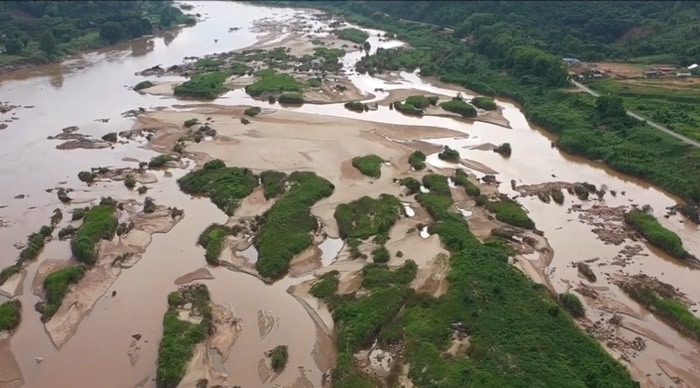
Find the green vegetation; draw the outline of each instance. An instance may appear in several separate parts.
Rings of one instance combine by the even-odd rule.
[[[287,346],[283,345],[277,346],[269,352],[269,356],[271,359],[271,364],[272,368],[276,373],[280,373],[285,367],[287,363],[288,359],[288,350]]]
[[[684,334],[699,341],[700,339],[700,319],[695,316],[684,304],[674,298],[670,295],[665,295],[655,291],[651,288],[640,284],[622,284],[621,287],[624,292],[637,302],[644,306],[661,319]]]
[[[116,132],[110,132],[102,136],[102,140],[112,143],[116,143],[118,139],[118,136]]]
[[[321,79],[319,78],[312,78],[307,81],[308,86],[313,88],[317,88],[321,87],[323,83]]]
[[[233,234],[232,229],[224,225],[216,224],[212,224],[204,230],[200,235],[197,242],[199,245],[205,248],[205,258],[207,263],[211,265],[219,265],[219,258],[224,247],[224,243],[227,236]]]
[[[260,180],[262,184],[264,192],[264,195],[267,200],[277,197],[281,195],[285,192],[286,188],[287,177],[285,173],[281,172],[268,170],[261,173],[260,176]]]
[[[261,112],[261,108],[259,107],[249,107],[251,108],[247,108],[244,112],[244,114],[248,116],[253,117],[257,115]]]
[[[315,297],[320,299],[324,299],[336,293],[339,284],[338,275],[338,271],[331,271],[322,275],[313,285],[310,290],[311,295]]]
[[[60,59],[63,55],[72,54],[79,50],[91,49],[125,40],[137,38],[151,34],[157,27],[168,28],[174,22],[195,23],[194,19],[185,15],[171,3],[151,1],[137,2],[103,3],[76,2],[72,3],[58,3],[47,1],[36,1],[28,2],[16,1],[0,3],[0,31],[4,32],[2,40],[5,52],[0,55],[0,65],[18,65],[43,63]]]
[[[187,81],[174,87],[174,95],[181,97],[188,97],[205,99],[210,100],[216,99],[220,95],[226,91],[226,87],[223,84],[227,77],[224,72],[213,72],[194,75]]]
[[[423,113],[423,109],[412,105],[406,102],[393,102],[393,108],[398,111],[404,114],[413,116],[417,116],[422,117]]]
[[[653,215],[646,213],[641,210],[634,209],[625,214],[625,222],[646,238],[649,243],[659,248],[670,255],[678,259],[685,260],[693,259],[692,255],[683,248],[682,242],[678,235],[662,226]]]
[[[85,207],[87,208],[77,208],[72,211],[72,215],[71,217],[72,221],[82,220],[89,209],[89,207]]]
[[[438,154],[439,159],[454,163],[459,162],[460,158],[460,156],[459,151],[456,150],[449,147],[449,146],[445,145],[443,151]]]
[[[5,331],[11,331],[17,328],[21,321],[21,302],[18,300],[12,300],[0,304],[0,332]]]
[[[455,185],[464,187],[466,193],[471,197],[475,198],[481,195],[480,189],[478,185],[469,180],[467,173],[462,169],[457,169],[454,176],[452,178],[455,184]]]
[[[426,158],[426,155],[422,152],[418,150],[415,150],[409,157],[408,161],[412,168],[417,171],[424,169],[426,166],[425,162]]]
[[[124,179],[124,184],[128,189],[132,189],[135,187],[137,182],[136,181],[135,177],[131,174],[127,174]]]
[[[504,195],[502,195],[498,201],[491,201],[483,195],[476,198],[477,205],[485,207],[490,212],[494,214],[497,220],[511,225],[528,229],[535,229],[535,224],[529,217],[526,212],[518,203]]]
[[[383,264],[388,262],[390,259],[390,255],[386,247],[382,245],[376,247],[371,251],[373,263]]]
[[[563,204],[564,200],[564,195],[561,189],[555,188],[553,188],[550,193],[551,196],[555,203],[559,204]]]
[[[415,194],[420,192],[420,189],[422,185],[421,182],[416,179],[412,177],[405,177],[407,178],[403,178],[398,182],[403,186],[404,186],[408,189],[410,194]]]
[[[51,273],[44,279],[43,286],[45,297],[45,304],[39,305],[38,309],[41,315],[42,322],[47,322],[58,310],[71,285],[75,284],[82,279],[87,268],[83,265],[77,265],[64,268]]]
[[[245,89],[248,94],[254,97],[258,97],[264,94],[287,92],[294,92],[299,93],[303,92],[303,84],[298,81],[292,76],[288,74],[278,73],[271,69],[268,69],[257,72],[256,74],[259,78],[256,82],[246,87]]]
[[[477,111],[475,107],[466,102],[462,100],[456,99],[452,99],[454,100],[447,101],[440,104],[440,107],[446,111],[447,111],[459,114],[463,117],[469,118],[473,118],[477,116]]]
[[[258,251],[257,271],[264,277],[275,278],[284,275],[288,268],[288,263],[292,258],[312,245],[313,239],[310,233],[318,227],[317,219],[310,213],[310,207],[318,201],[333,194],[334,186],[328,181],[310,172],[294,172],[287,177],[289,187],[287,191],[262,217],[259,224],[259,230],[255,237],[254,244]]]
[[[451,193],[448,181],[446,177],[441,175],[433,174],[429,174],[422,177],[422,185],[426,188],[432,193],[438,195],[450,196]]]
[[[97,178],[97,174],[93,172],[89,171],[82,171],[78,173],[78,178],[81,182],[85,182],[89,185],[90,184]]]
[[[148,80],[146,80],[140,82],[133,87],[133,90],[138,91],[140,90],[149,88],[154,86],[155,84],[152,82]]]
[[[28,236],[26,245],[24,249],[20,252],[19,259],[20,264],[23,264],[24,262],[36,259],[41,251],[44,247],[46,239],[50,237],[53,231],[53,227],[46,226],[42,226],[39,231]]]
[[[369,290],[389,287],[397,285],[409,285],[414,279],[417,273],[417,266],[415,262],[411,260],[407,260],[402,266],[392,271],[384,264],[368,264],[363,268],[362,287]]]
[[[337,206],[334,215],[338,225],[338,229],[340,237],[346,239],[355,238],[364,240],[372,236],[379,235],[388,236],[389,230],[400,217],[402,208],[400,201],[394,196],[387,194],[382,194],[376,199],[366,196],[360,198],[347,204],[341,204]]]
[[[279,96],[278,101],[281,104],[296,105],[300,105],[304,103],[304,99],[302,94],[298,93],[284,93]]]
[[[493,98],[484,96],[478,96],[471,99],[471,103],[478,108],[490,111],[493,111],[499,109]]]
[[[583,262],[577,262],[576,265],[578,272],[588,280],[591,282],[596,282],[597,278],[595,274],[587,263]]]
[[[510,143],[506,142],[494,148],[493,151],[502,155],[508,157],[511,155],[512,151]]]
[[[420,109],[423,110],[432,104],[429,98],[425,96],[421,95],[412,95],[407,98],[404,103]]]
[[[349,110],[361,113],[363,113],[365,110],[366,105],[359,101],[351,101],[344,104],[344,107]]]
[[[581,302],[578,297],[574,294],[568,292],[559,295],[559,299],[565,309],[571,313],[575,317],[581,317],[585,316],[585,310]]]
[[[16,263],[9,266],[0,271],[0,285],[4,284],[7,280],[16,274],[22,271],[23,267],[24,268],[22,263],[18,262],[16,262]]]
[[[163,319],[163,335],[159,345],[156,378],[156,387],[161,388],[177,387],[185,374],[187,365],[194,353],[195,346],[206,339],[211,329],[212,315],[209,292],[206,286],[202,284],[197,284],[182,287],[177,291],[168,294],[168,307]],[[188,303],[193,304],[189,315],[203,319],[197,324],[179,319],[179,311]]]
[[[213,203],[228,215],[232,215],[242,199],[250,195],[258,183],[257,177],[247,168],[226,167],[223,161],[217,159],[206,163],[201,170],[193,171],[178,179],[178,184],[183,192],[193,195],[204,195],[209,197]]]
[[[84,217],[84,221],[71,242],[71,250],[74,257],[80,262],[89,265],[94,264],[97,259],[99,242],[103,239],[108,240],[114,236],[118,223],[116,218],[114,206],[99,205],[88,210]]]
[[[195,125],[199,124],[199,120],[196,118],[191,118],[193,119],[189,119],[184,122],[183,125],[185,128],[189,128]]]
[[[350,41],[357,44],[361,44],[366,41],[370,37],[367,33],[361,30],[354,28],[346,28],[335,32],[339,39],[346,40]]]
[[[161,168],[165,167],[166,163],[170,162],[175,160],[172,156],[164,154],[163,155],[159,155],[151,159],[148,164],[148,167],[153,169],[157,168]]]
[[[381,157],[373,154],[369,154],[371,155],[359,156],[352,159],[352,166],[359,170],[363,175],[374,178],[379,178],[381,175],[381,166],[384,161]]]

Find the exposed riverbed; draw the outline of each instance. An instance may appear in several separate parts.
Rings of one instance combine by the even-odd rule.
[[[136,93],[128,88],[145,79],[134,73],[159,64],[165,66],[181,63],[183,58],[239,49],[265,39],[268,45],[282,41],[290,31],[252,32],[254,20],[273,17],[281,21],[309,16],[309,11],[260,7],[230,2],[193,2],[194,7],[206,20],[195,26],[87,54],[53,65],[0,75],[0,100],[24,107],[11,110],[16,118],[0,135],[0,174],[4,189],[0,198],[0,250],[0,267],[10,265],[20,252],[12,246],[47,222],[54,208],[67,210],[86,205],[63,205],[49,189],[59,186],[75,188],[72,197],[90,200],[109,195],[119,199],[143,199],[119,182],[98,182],[89,188],[77,180],[77,172],[99,166],[134,167],[156,155],[143,140],[97,150],[56,150],[56,141],[45,139],[74,124],[93,137],[131,129],[135,121],[120,114],[140,106],[149,110],[145,117],[158,123],[182,123],[183,118],[213,116],[219,133],[242,143],[215,140],[194,145],[189,151],[222,158],[233,165],[284,170],[310,168],[344,189],[312,208],[328,237],[318,239],[318,252],[309,252],[313,266],[300,265],[299,276],[268,285],[251,275],[222,268],[208,268],[214,279],[205,280],[215,303],[230,307],[242,328],[223,364],[229,384],[247,386],[303,386],[305,380],[317,387],[335,357],[327,334],[329,314],[298,295],[287,293],[287,287],[300,284],[312,270],[337,265],[344,253],[332,216],[333,206],[367,195],[399,192],[390,179],[405,172],[394,166],[383,166],[383,177],[370,186],[341,166],[357,154],[377,153],[395,163],[406,155],[406,145],[422,139],[422,147],[447,145],[460,151],[464,167],[478,177],[497,171],[498,191],[513,196],[521,194],[510,186],[556,181],[604,184],[609,188],[603,200],[582,201],[567,193],[563,205],[541,202],[536,196],[519,198],[555,253],[552,257],[518,258],[531,266],[533,279],[542,275],[557,293],[582,287],[596,289],[598,299],[583,298],[590,323],[622,314],[622,324],[597,331],[600,340],[628,362],[635,378],[650,386],[674,386],[673,378],[679,377],[689,386],[700,386],[700,346],[671,329],[628,298],[604,276],[645,273],[677,287],[689,300],[700,304],[700,287],[696,271],[638,241],[627,240],[621,245],[604,244],[592,230],[597,227],[568,209],[579,204],[585,209],[596,203],[610,207],[649,204],[663,225],[679,234],[687,250],[700,257],[700,230],[679,216],[663,217],[676,200],[656,188],[551,147],[551,138],[528,123],[516,104],[498,100],[504,120],[501,125],[436,116],[408,117],[380,103],[377,110],[357,114],[337,104],[284,107],[253,100],[240,89],[230,91],[213,103],[220,107],[158,95]],[[41,262],[52,259],[65,261],[71,257],[67,242],[49,242],[37,262],[30,264],[18,297],[24,305],[22,324],[6,345],[10,345],[26,387],[43,387],[59,381],[66,386],[152,386],[167,294],[176,288],[175,279],[206,266],[202,248],[195,245],[198,234],[213,222],[225,223],[228,218],[207,199],[193,199],[179,191],[175,182],[187,169],[169,169],[170,175],[159,171],[148,193],[159,204],[184,209],[186,216],[167,233],[155,235],[139,263],[123,271],[61,349],[57,351],[32,306],[39,300],[33,293],[36,272]],[[428,82],[411,73],[395,73],[390,81],[349,71],[348,78],[369,102],[379,102],[408,89],[449,96],[471,92]],[[440,267],[430,259],[442,252],[427,229],[412,237],[397,238],[391,251],[413,249],[423,255],[427,266]],[[264,352],[284,342],[290,348],[290,364],[280,376],[272,377],[264,370]],[[239,105],[261,106],[271,111],[243,130],[231,118]],[[591,267],[599,279],[592,284],[581,278],[571,263],[596,258]],[[407,218],[397,228],[413,228],[424,216],[414,203],[405,202]],[[379,40],[376,30],[368,30],[372,49],[398,47],[402,42]],[[513,155],[506,159],[483,145],[511,143]],[[418,275],[435,281],[425,288],[438,295],[446,286],[430,271]],[[479,215],[466,203],[459,208],[477,230]],[[622,260],[615,258],[626,245],[639,246],[639,252]],[[429,156],[431,168],[446,170],[458,167]],[[258,256],[252,247],[236,253],[253,263]],[[353,50],[342,59],[348,67],[363,53]],[[249,204],[240,210],[254,215],[264,204]],[[647,346],[640,350],[628,345],[640,336]],[[283,156],[278,147],[294,149]],[[12,362],[5,351],[0,362]],[[135,345],[132,334],[144,336]]]

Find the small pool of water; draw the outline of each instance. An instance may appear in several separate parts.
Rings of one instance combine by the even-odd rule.
[[[319,248],[322,253],[322,264],[324,267],[330,265],[336,258],[344,246],[344,241],[340,238],[333,238],[327,237],[323,242],[319,244]]]
[[[403,202],[402,201],[402,205],[404,206],[404,211],[407,217],[411,217],[415,216],[415,212],[413,208],[411,207],[409,203]]]
[[[420,237],[425,239],[430,237],[431,235],[428,231],[428,226],[424,226],[420,231]]]
[[[237,252],[237,254],[244,257],[249,261],[252,263],[256,263],[258,259],[258,252],[254,245],[251,245],[251,246],[244,250],[240,251]]]

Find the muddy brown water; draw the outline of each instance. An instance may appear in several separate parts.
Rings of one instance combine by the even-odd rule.
[[[130,109],[184,104],[174,99],[138,94],[128,89],[143,79],[133,73],[155,65],[167,66],[181,62],[184,57],[233,50],[256,43],[256,34],[249,31],[253,21],[265,17],[287,18],[308,13],[289,9],[273,9],[229,2],[196,2],[194,12],[200,12],[206,21],[163,36],[147,38],[85,54],[62,63],[0,75],[0,100],[32,108],[18,108],[0,118],[16,117],[0,135],[0,205],[0,218],[10,226],[0,229],[0,266],[9,265],[19,253],[12,245],[47,222],[54,208],[64,209],[64,224],[71,207],[59,203],[55,194],[44,190],[62,185],[76,189],[73,198],[95,198],[110,194],[118,198],[139,197],[126,191],[121,182],[99,183],[89,190],[76,179],[77,172],[96,166],[136,166],[122,158],[148,159],[156,154],[137,143],[119,144],[112,149],[56,151],[58,141],[45,139],[71,125],[80,126],[80,132],[98,138],[107,132],[129,130],[134,120],[119,114]],[[225,222],[225,216],[206,199],[192,199],[178,191],[174,180],[186,171],[175,169],[173,178],[158,174],[159,181],[149,193],[158,203],[185,209],[186,217],[167,234],[156,235],[138,265],[123,272],[112,288],[118,295],[102,297],[61,351],[55,349],[32,307],[38,299],[31,291],[37,262],[28,267],[23,287],[24,321],[10,342],[28,387],[59,386],[126,387],[142,382],[151,387],[167,294],[176,288],[173,279],[203,266],[203,250],[194,245],[197,235],[211,222]],[[601,203],[610,206],[650,203],[660,222],[680,235],[687,250],[700,256],[699,229],[677,216],[664,219],[665,207],[675,204],[675,198],[652,186],[550,147],[551,138],[528,123],[516,105],[506,101],[498,101],[512,129],[481,122],[466,122],[444,117],[408,117],[384,107],[360,114],[346,110],[341,104],[273,108],[388,123],[445,127],[469,134],[467,139],[431,139],[433,143],[459,148],[462,157],[483,163],[499,172],[500,191],[512,195],[510,179],[522,185],[551,181],[590,182],[619,192],[616,198],[608,194]],[[636,305],[605,279],[604,273],[647,273],[675,286],[696,302],[700,302],[700,282],[694,281],[698,273],[638,241],[624,244],[642,244],[646,256],[636,256],[623,267],[608,264],[623,246],[605,245],[568,207],[582,202],[567,194],[564,206],[542,203],[535,197],[519,199],[548,239],[556,254],[545,272],[558,293],[584,282],[569,263],[597,257],[606,266],[591,266],[598,275],[599,292],[630,307],[639,318],[623,317],[637,331],[650,331],[663,341],[646,340],[647,348],[631,359],[632,370],[650,386],[674,385],[656,362],[663,359],[692,376],[700,373],[692,368],[700,364],[700,348]],[[261,386],[256,367],[264,352],[282,342],[290,344],[291,367],[268,385],[292,383],[302,367],[311,381],[319,383],[321,373],[311,357],[316,338],[316,326],[302,306],[284,290],[297,280],[286,280],[269,287],[252,276],[219,268],[211,271],[216,280],[208,280],[214,302],[231,306],[242,320],[243,330],[226,363],[230,384]],[[400,81],[390,84],[376,78],[350,73],[350,78],[361,91],[375,94],[374,102],[388,95],[374,90],[411,88],[453,96],[458,91],[429,85],[413,73],[396,74]],[[221,97],[216,104],[270,106],[253,100],[239,88]],[[49,243],[38,260],[70,258],[68,243],[55,241]],[[495,153],[476,149],[479,145],[511,142],[514,154],[506,159]],[[128,355],[133,333],[143,334],[137,360],[133,366]],[[372,48],[399,46],[401,42],[379,42],[375,30],[369,30]],[[257,321],[260,313],[272,323],[269,334],[261,335]],[[329,259],[342,246],[342,242],[328,240]],[[617,334],[631,340],[639,334],[620,327]],[[599,320],[600,309],[589,305],[588,318]],[[358,59],[358,53],[348,54],[343,61],[347,65]],[[433,157],[428,158],[436,167],[451,167]],[[22,199],[13,198],[19,194],[28,195]],[[587,201],[584,208],[598,201]],[[229,27],[241,27],[230,33]]]

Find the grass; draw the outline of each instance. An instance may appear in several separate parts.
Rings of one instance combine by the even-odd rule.
[[[287,363],[288,359],[288,347],[284,345],[277,346],[269,352],[269,356],[271,360],[271,365],[273,370],[277,373],[279,373],[283,371]]]
[[[367,33],[361,30],[354,28],[347,28],[335,32],[339,39],[346,40],[350,41],[357,44],[361,44],[365,42],[369,37]]]
[[[625,222],[647,239],[649,243],[659,248],[670,255],[681,260],[687,260],[693,258],[691,254],[684,249],[682,241],[678,235],[672,231],[667,229],[660,224],[653,215],[634,209],[625,214]]]
[[[114,236],[118,223],[115,214],[115,209],[113,206],[99,205],[88,210],[84,217],[84,221],[71,242],[71,250],[74,257],[80,262],[88,265],[92,265],[96,262],[98,254],[98,245],[101,240],[109,240]]]
[[[475,198],[481,195],[480,189],[478,185],[472,182],[468,177],[467,173],[462,169],[457,169],[452,179],[454,181],[455,185],[464,187],[466,193],[471,197]]]
[[[477,205],[485,207],[490,212],[494,214],[497,220],[511,225],[528,229],[535,229],[535,224],[529,217],[523,208],[516,202],[504,196],[496,201],[491,201],[484,196],[478,196],[476,200]]]
[[[16,274],[21,272],[24,267],[22,263],[18,262],[16,262],[16,263],[9,266],[0,271],[0,285],[2,285],[10,278]]]
[[[245,91],[251,96],[256,97],[265,94],[287,92],[294,92],[299,93],[303,92],[303,84],[295,79],[294,77],[288,74],[278,73],[270,69],[260,71],[256,74],[259,78],[257,81],[250,85],[246,86]]]
[[[426,166],[425,159],[426,161],[426,155],[422,152],[418,150],[415,150],[409,157],[408,161],[410,165],[414,170],[418,171],[424,169]]]
[[[205,248],[205,258],[207,263],[211,265],[219,265],[219,258],[223,249],[223,245],[227,236],[233,234],[231,228],[218,224],[212,224],[204,230],[200,235],[197,242],[199,245]]]
[[[372,290],[378,288],[384,288],[403,285],[408,286],[414,279],[417,273],[417,266],[415,262],[411,260],[407,260],[402,266],[396,269],[392,270],[383,264],[367,264],[362,270],[362,287],[368,290]]]
[[[394,196],[387,194],[382,194],[379,198],[375,199],[365,196],[346,204],[341,204],[336,207],[334,215],[338,225],[338,229],[340,237],[346,239],[350,239],[355,238],[363,240],[376,235],[388,235],[390,229],[400,217],[402,206],[399,200]]]
[[[438,155],[438,158],[442,160],[454,163],[458,162],[460,160],[460,156],[459,151],[453,149],[446,145],[443,149]]]
[[[431,105],[431,101],[428,97],[421,95],[413,95],[405,99],[404,103],[423,110],[424,109]]]
[[[12,300],[0,304],[0,332],[5,331],[11,331],[16,329],[19,325],[21,321],[21,302],[18,300]]]
[[[212,202],[229,216],[233,215],[241,200],[250,195],[258,183],[257,177],[248,168],[226,167],[223,161],[217,159],[206,163],[201,170],[193,171],[178,179],[178,184],[183,192],[194,195],[204,195],[209,197]]]
[[[621,96],[627,108],[676,132],[700,142],[700,113],[695,109],[700,103],[700,85],[694,84],[686,86],[676,84],[672,85],[664,84],[664,79],[651,79],[634,82],[624,82],[612,80],[604,80],[591,82],[589,86],[593,89],[602,93],[610,93]]]
[[[279,196],[285,193],[286,187],[287,177],[285,173],[271,170],[267,170],[260,174],[260,178],[263,188],[264,193],[264,197],[268,200]]]
[[[483,109],[489,111],[494,111],[498,109],[497,105],[492,97],[481,96],[477,96],[471,100],[471,104],[478,108]]]
[[[477,112],[475,107],[461,100],[453,99],[454,100],[447,101],[440,104],[440,106],[443,110],[459,114],[463,117],[469,118],[473,118],[477,116]]]
[[[408,189],[410,194],[414,194],[419,193],[422,185],[421,182],[416,179],[412,177],[405,177],[407,178],[402,178],[399,182],[400,184]]]
[[[331,271],[322,275],[313,285],[310,290],[311,295],[315,297],[320,299],[324,299],[336,293],[339,284],[338,275],[338,271]]]
[[[227,77],[224,72],[212,72],[210,73],[200,74],[192,76],[188,81],[178,85],[174,88],[174,95],[181,97],[188,97],[211,100],[218,98],[221,94],[225,92],[226,88],[223,84]]]
[[[270,278],[276,278],[283,275],[287,272],[289,262],[292,258],[312,245],[313,239],[310,233],[318,227],[317,219],[310,213],[310,208],[318,201],[332,194],[334,187],[330,182],[311,172],[294,172],[288,176],[289,187],[286,193],[262,216],[258,233],[255,237],[254,244],[258,251],[257,269],[262,276]]]
[[[58,310],[71,285],[78,283],[84,276],[86,269],[85,265],[78,265],[61,269],[50,274],[44,279],[43,286],[45,297],[45,303],[41,309],[40,313],[42,322],[48,322]]]
[[[187,365],[194,353],[195,346],[206,339],[211,329],[212,314],[211,310],[209,292],[206,286],[201,284],[181,287],[178,291],[173,292],[168,295],[168,307],[163,319],[163,334],[159,345],[156,376],[156,386],[160,388],[177,387],[185,374]],[[202,317],[202,321],[198,324],[182,320],[178,316],[178,309],[188,303],[192,303],[192,312],[196,316]]]
[[[373,178],[379,178],[381,175],[381,166],[384,161],[381,157],[373,154],[369,154],[371,155],[359,156],[352,159],[352,166],[359,170],[363,175]]]
[[[284,93],[283,93],[279,96],[278,101],[280,104],[295,105],[300,105],[304,103],[304,99],[302,94],[295,92],[286,92]]]
[[[441,175],[435,174],[429,174],[422,177],[422,185],[426,188],[432,193],[439,195],[450,196],[451,193],[448,181],[446,177]]]

